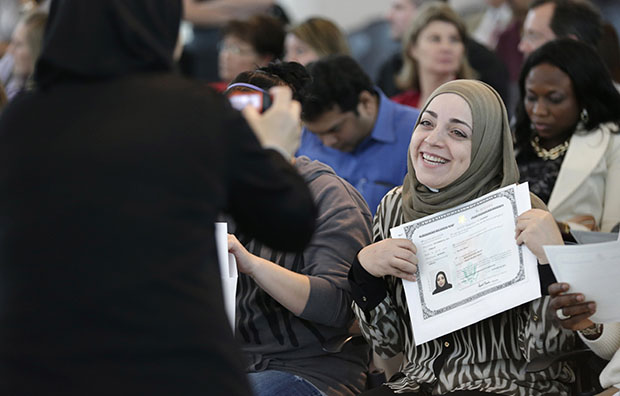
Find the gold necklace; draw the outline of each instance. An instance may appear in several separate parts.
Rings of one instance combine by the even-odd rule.
[[[548,150],[540,146],[540,141],[539,136],[535,136],[529,141],[536,154],[540,158],[546,161],[549,160],[554,160],[565,154],[568,148],[569,144],[568,140]]]

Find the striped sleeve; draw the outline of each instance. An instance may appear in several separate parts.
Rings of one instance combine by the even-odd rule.
[[[386,279],[387,294],[381,303],[367,313],[354,302],[353,309],[359,321],[361,332],[376,353],[383,358],[389,358],[403,351],[404,345],[403,335],[405,330],[398,307],[394,302],[394,278]],[[373,242],[378,242],[389,237],[389,231],[396,217],[400,221],[401,196],[400,191],[402,187],[397,187],[386,194],[379,205],[373,223]]]

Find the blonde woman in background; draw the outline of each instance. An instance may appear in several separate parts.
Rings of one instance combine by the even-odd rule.
[[[286,36],[285,43],[285,56],[284,60],[288,62],[298,62],[304,66],[325,56],[336,54],[350,55],[350,50],[346,36],[338,26],[330,20],[318,17],[314,17],[306,20],[290,29]]]
[[[403,49],[403,66],[395,81],[398,88],[405,91],[391,98],[396,102],[414,107],[419,107],[433,91],[446,82],[456,79],[470,79],[476,77],[466,58],[465,43],[467,35],[465,26],[457,14],[446,4],[439,2],[432,2],[422,7],[419,14],[414,19],[405,37]]]

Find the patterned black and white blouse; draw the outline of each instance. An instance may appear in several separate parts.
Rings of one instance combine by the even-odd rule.
[[[442,394],[459,390],[474,390],[508,395],[533,396],[568,394],[575,375],[569,365],[564,362],[554,364],[547,369],[536,373],[525,373],[525,366],[529,360],[542,355],[549,355],[572,349],[574,342],[574,335],[553,323],[551,317],[546,315],[549,298],[543,297],[419,346],[415,347],[404,290],[400,279],[392,277],[373,278],[357,262],[355,269],[351,271],[349,277],[354,298],[353,309],[359,320],[362,333],[376,353],[383,358],[390,358],[403,351],[405,358],[400,369],[405,376],[387,384],[396,393],[413,391],[428,394]],[[373,225],[374,242],[389,238],[389,229],[404,222],[401,208],[402,196],[402,187],[397,187],[389,192],[381,201]]]

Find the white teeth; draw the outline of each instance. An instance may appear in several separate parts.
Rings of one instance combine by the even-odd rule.
[[[445,159],[438,157],[425,153],[423,153],[422,156],[424,160],[429,162],[443,164],[447,162]]]

